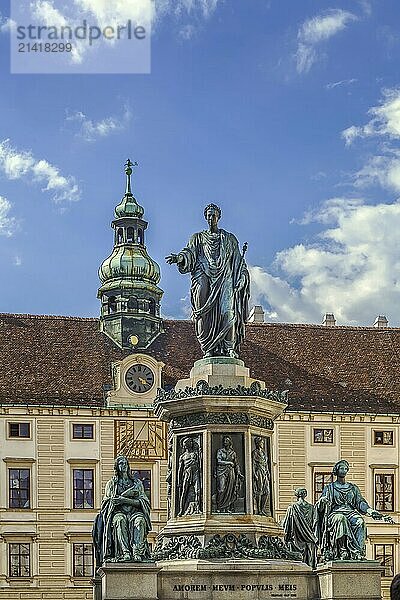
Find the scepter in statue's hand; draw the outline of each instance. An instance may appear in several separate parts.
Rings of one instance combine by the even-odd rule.
[[[245,255],[248,249],[248,244],[246,241],[243,246],[241,255],[241,259],[238,271],[240,273],[245,260]],[[233,292],[238,293],[241,289],[243,287],[244,283],[240,277],[239,282],[235,287]]]

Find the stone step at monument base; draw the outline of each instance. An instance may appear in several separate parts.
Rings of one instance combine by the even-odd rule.
[[[282,599],[305,600],[380,600],[381,596],[380,587],[381,565],[375,561],[352,562],[348,561],[336,561],[319,566],[314,572],[308,565],[294,561],[225,559],[209,561],[205,560],[180,560],[162,561],[155,563],[105,563],[97,575],[101,580],[101,600],[273,600]]]

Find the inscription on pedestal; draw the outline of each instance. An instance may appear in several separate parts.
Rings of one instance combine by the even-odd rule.
[[[233,592],[241,594],[240,598],[251,597],[258,592],[265,592],[262,598],[298,598],[297,591],[297,583],[246,583],[241,584],[233,583],[195,584],[191,584],[177,583],[172,585],[172,592],[176,594],[184,592],[203,593],[205,598],[208,598],[205,594],[214,592]]]

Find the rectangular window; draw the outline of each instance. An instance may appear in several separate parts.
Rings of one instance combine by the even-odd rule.
[[[30,469],[13,469],[9,469],[9,508],[30,509]]]
[[[74,577],[93,577],[93,545],[90,543],[73,543],[73,569]]]
[[[379,511],[385,511],[394,512],[394,475],[389,473],[375,473],[375,509]]]
[[[9,577],[30,577],[30,543],[9,543]]]
[[[73,439],[93,439],[94,437],[94,429],[93,424],[73,424]]]
[[[143,485],[145,493],[151,502],[151,470],[138,470],[134,469],[134,476],[138,479],[140,479]]]
[[[328,443],[333,444],[333,429],[328,429],[314,428],[313,431],[313,437],[314,443]]]
[[[9,437],[12,438],[30,438],[30,423],[9,423]]]
[[[314,503],[319,499],[324,488],[326,484],[332,482],[332,473],[328,472],[314,471],[313,492]]]
[[[374,436],[374,445],[393,445],[394,441],[393,435],[393,431],[387,430],[389,431],[375,431],[373,432]]]
[[[73,505],[74,509],[88,509],[94,507],[94,473],[93,469],[73,469]]]
[[[374,556],[375,560],[379,561],[384,568],[384,577],[394,577],[394,548],[393,544],[374,544]]]

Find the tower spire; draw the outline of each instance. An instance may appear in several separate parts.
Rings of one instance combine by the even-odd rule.
[[[145,243],[145,233],[148,223],[144,219],[144,209],[137,202],[131,191],[131,182],[132,170],[137,164],[128,159],[125,164],[126,190],[121,202],[116,206],[112,226],[114,233],[114,247],[112,253],[100,266],[99,275],[101,281],[98,296],[101,300],[101,308],[100,329],[107,335],[122,349],[132,349],[132,339],[137,339],[135,350],[146,350],[163,330],[163,325],[160,313],[160,304],[163,292],[158,286],[160,279],[160,267],[148,254]]]
[[[126,188],[125,195],[127,195],[132,196],[131,185],[131,177],[133,172],[132,167],[138,166],[138,163],[135,161],[134,163],[128,158],[125,164],[126,182]]]

